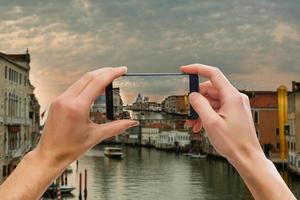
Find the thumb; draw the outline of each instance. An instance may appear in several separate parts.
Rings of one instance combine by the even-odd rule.
[[[96,126],[93,127],[90,134],[91,134],[92,143],[95,144],[99,143],[100,142],[105,139],[115,136],[121,133],[127,129],[131,127],[138,126],[139,124],[139,122],[134,120],[115,120],[117,121],[110,122],[103,124],[98,125],[99,124],[95,124]]]
[[[215,111],[211,106],[208,100],[203,96],[200,93],[194,92],[189,95],[189,100],[191,105],[198,114],[201,119],[202,123],[203,123],[204,127],[211,123],[221,119],[221,117]]]

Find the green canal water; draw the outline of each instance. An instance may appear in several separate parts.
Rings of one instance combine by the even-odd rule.
[[[76,170],[76,163],[72,164],[73,169],[73,173],[68,176],[69,185],[73,185],[77,187],[72,196],[64,199],[78,199],[78,174],[86,169],[88,173],[87,187],[88,189],[88,199],[95,199],[112,200],[116,199],[129,200],[174,200],[229,199],[242,200],[253,199],[251,195],[240,178],[238,174],[227,162],[220,160],[194,159],[181,155],[177,155],[173,153],[144,148],[123,147],[124,156],[124,160],[115,160],[107,158],[103,154],[103,146],[98,146],[79,159],[79,166]],[[297,197],[300,198],[300,178],[294,177],[284,173],[283,176]]]

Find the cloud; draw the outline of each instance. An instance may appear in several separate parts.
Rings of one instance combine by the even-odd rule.
[[[279,23],[275,28],[273,32],[275,42],[282,43],[285,38],[294,40],[299,41],[300,41],[300,33],[295,29],[287,24],[281,23]]]
[[[287,84],[300,73],[298,54],[300,47],[299,35],[300,31],[299,18],[300,1],[288,0],[284,2],[267,0],[241,1],[230,0],[225,2],[216,0],[188,1],[133,0],[125,1],[121,0],[107,1],[103,0],[95,1],[90,0],[44,1],[33,0],[23,1],[19,0],[9,1],[0,0],[0,51],[11,53],[23,53],[28,47],[32,57],[32,70],[31,79],[36,88],[36,93],[44,109],[58,95],[85,72],[101,66],[117,66],[124,65],[128,66],[130,72],[178,72],[179,65],[194,63],[202,63],[220,67],[223,72],[239,87],[273,89],[283,82]],[[266,81],[254,81],[264,79],[260,74],[268,75]],[[277,79],[268,79],[273,76]]]

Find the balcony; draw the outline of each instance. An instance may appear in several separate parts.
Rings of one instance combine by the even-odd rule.
[[[13,124],[28,125],[32,124],[32,119],[21,117],[5,116],[0,116],[0,122],[4,123],[5,124]]]

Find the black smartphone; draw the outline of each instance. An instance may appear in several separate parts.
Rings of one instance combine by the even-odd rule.
[[[188,99],[189,92],[199,92],[199,80],[198,75],[178,73],[129,73],[118,78],[105,88],[106,104],[106,116],[108,120],[125,119],[130,119],[141,120],[145,119],[149,120],[154,119],[164,119],[169,120],[176,119],[197,119],[198,115],[190,105]]]

